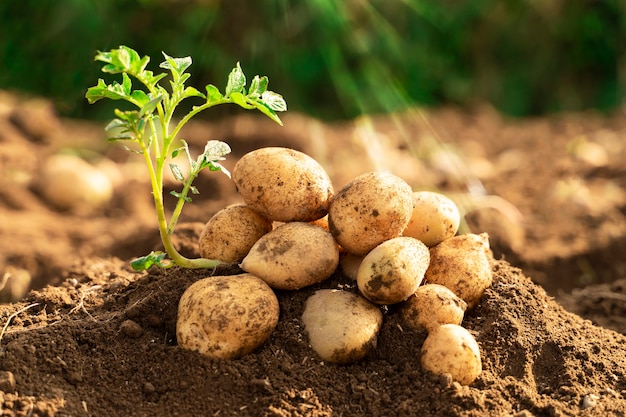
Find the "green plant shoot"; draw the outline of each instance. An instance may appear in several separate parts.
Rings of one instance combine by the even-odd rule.
[[[257,109],[279,124],[283,125],[276,112],[287,111],[286,103],[281,95],[268,90],[268,77],[255,75],[247,89],[245,76],[238,62],[229,75],[224,94],[212,84],[206,85],[204,93],[184,83],[191,77],[187,70],[192,63],[191,57],[174,58],[162,53],[165,59],[159,66],[168,71],[156,74],[146,68],[150,60],[147,56],[142,57],[134,50],[123,45],[108,52],[97,52],[95,61],[105,62],[101,71],[111,74],[121,74],[123,80],[107,84],[103,79],[99,79],[97,85],[87,90],[86,97],[90,104],[102,99],[123,100],[133,104],[135,109],[127,111],[115,110],[115,117],[106,127],[110,141],[125,141],[134,144],[129,150],[142,154],[148,167],[160,233],[165,252],[153,252],[131,262],[132,267],[140,272],[154,265],[165,268],[176,265],[187,268],[215,268],[221,261],[200,258],[190,259],[181,255],[173,245],[172,235],[185,203],[191,201],[189,194],[199,194],[198,190],[192,184],[201,170],[206,168],[230,175],[220,163],[231,150],[226,143],[214,140],[208,142],[203,153],[195,159],[191,156],[186,141],[177,138],[181,129],[190,119],[202,111],[221,104],[234,103],[246,109]],[[182,182],[182,190],[170,193],[177,198],[177,203],[168,220],[164,207],[163,175],[167,165],[176,179]],[[178,120],[174,120],[176,107],[184,100],[190,98],[204,100],[201,104],[192,107],[191,111]],[[172,160],[182,153],[186,154],[189,162],[189,172],[185,174]],[[170,74],[169,89],[161,85],[160,81]],[[138,81],[141,87],[133,90],[133,80]]]

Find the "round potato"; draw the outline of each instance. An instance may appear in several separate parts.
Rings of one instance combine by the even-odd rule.
[[[243,270],[259,277],[274,289],[287,290],[294,290],[318,283],[328,278],[337,268],[339,260],[339,251],[336,243],[329,232],[318,226],[301,222],[284,223],[259,239],[253,246],[240,265]]]
[[[239,262],[247,255],[254,243],[264,235],[272,230],[272,222],[259,214],[244,204],[235,204],[218,211],[205,225],[199,239],[199,250],[202,257],[230,263]]]
[[[277,325],[279,317],[279,304],[275,294],[265,282],[249,273],[232,276],[215,276],[199,280],[190,286],[183,294],[179,302],[176,334],[179,345],[183,348],[196,351],[208,357],[220,359],[235,359],[252,352],[265,342]]]
[[[276,147],[268,147],[255,150],[244,155],[236,164],[232,172],[232,178],[238,191],[248,206],[270,220],[286,222],[298,221],[305,222],[316,220],[323,217],[327,214],[330,199],[333,195],[333,188],[329,176],[320,164],[308,155],[292,149]]]
[[[446,287],[438,284],[427,284],[419,287],[414,294],[401,304],[399,310],[402,320],[410,327],[418,330],[424,329],[430,332],[435,328],[443,324],[455,324],[460,325],[463,319],[467,304]]]
[[[364,255],[386,240],[400,236],[410,220],[413,209],[413,193],[410,187],[406,182],[390,173],[370,172],[357,177],[344,186],[333,198],[329,210],[329,229],[337,241],[346,251],[358,255]]]
[[[444,240],[454,236],[457,232],[460,224],[460,214],[457,206],[451,199],[442,194],[429,191],[419,191],[413,193],[414,204],[411,218],[406,228],[403,232],[403,235],[413,237],[420,240],[430,247],[434,246]]]
[[[307,299],[302,317],[302,322],[308,334],[311,347],[325,361],[342,364],[352,363],[360,360],[376,347],[378,333],[382,325],[383,317],[379,307],[357,294],[345,291],[325,289],[318,291]]]
[[[463,327],[453,324],[444,324],[433,329],[428,335],[421,349],[421,363],[423,368],[436,374],[450,374],[452,379],[464,385],[469,385],[480,375],[482,368],[479,346],[473,336]]]
[[[491,255],[487,233],[481,234],[466,234],[453,237],[445,240],[438,245],[430,249],[430,265],[425,275],[426,281],[430,283],[443,285],[450,289],[459,297],[467,303],[469,309],[477,305],[484,292],[492,283],[492,272],[490,262]]]
[[[357,283],[359,290],[364,297],[378,304],[394,304],[405,300],[415,292],[423,280],[425,272],[429,264],[429,249],[420,241],[410,237],[397,237],[381,243],[364,257],[357,271]]]

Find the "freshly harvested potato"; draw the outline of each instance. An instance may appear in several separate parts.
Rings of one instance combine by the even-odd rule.
[[[467,303],[469,309],[477,305],[484,292],[492,283],[492,272],[490,264],[491,253],[487,233],[481,234],[466,234],[453,237],[445,240],[436,246],[430,249],[430,265],[425,275],[426,281],[430,283],[443,285],[450,289],[459,297]]]
[[[232,178],[238,191],[248,206],[270,220],[286,222],[298,221],[307,222],[321,218],[327,214],[330,199],[333,194],[333,188],[329,176],[320,164],[308,155],[292,149],[277,147],[268,147],[255,150],[244,155],[236,164],[232,172]]]
[[[357,283],[359,290],[364,297],[378,304],[394,304],[406,300],[415,292],[423,280],[425,272],[428,267],[430,257],[428,248],[419,240],[409,237],[396,237],[380,244],[364,257],[357,271]]]
[[[423,368],[436,374],[450,374],[453,380],[465,385],[472,384],[482,371],[482,366],[479,347],[474,337],[463,327],[453,324],[444,324],[433,329],[428,335],[421,349],[421,363]]]
[[[347,184],[335,195],[331,201],[328,220],[330,230],[337,241],[346,251],[358,255],[364,255],[384,241],[400,236],[410,220],[413,209],[413,192],[406,182],[393,174],[380,172],[371,172],[360,175]]]
[[[427,284],[419,287],[414,294],[401,304],[399,309],[400,315],[404,322],[413,329],[423,329],[430,331],[443,324],[455,324],[460,325],[463,319],[467,304],[453,292],[446,287],[438,284]]]
[[[199,250],[202,257],[231,263],[242,261],[256,241],[273,229],[272,222],[259,214],[244,204],[234,204],[217,212],[205,225],[199,239]]]
[[[196,351],[211,358],[224,359],[236,359],[252,352],[265,342],[277,325],[279,317],[279,304],[275,294],[264,281],[250,274],[241,274],[233,276],[215,276],[199,280],[190,286],[183,294],[179,302],[176,334],[178,343],[183,348]]]
[[[457,206],[451,199],[442,194],[429,191],[419,191],[413,193],[414,204],[411,218],[406,228],[403,232],[403,235],[413,237],[420,240],[430,247],[434,246],[444,240],[454,236],[457,232],[460,224],[460,214]]]
[[[348,291],[324,289],[318,291],[307,299],[302,317],[302,322],[308,335],[311,346],[316,353],[325,361],[342,364],[348,364],[360,360],[376,347],[378,333],[382,325],[383,317],[379,307],[357,294]]]
[[[329,232],[318,226],[302,222],[292,222],[283,224],[259,239],[253,246],[240,265],[243,270],[262,278],[271,288],[283,290],[294,290],[318,283],[328,278],[337,268],[339,260],[339,251],[336,243]]]

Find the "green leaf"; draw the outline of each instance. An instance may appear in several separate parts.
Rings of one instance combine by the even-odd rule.
[[[223,96],[219,90],[218,88],[213,85],[210,84],[205,87],[207,93],[206,97],[207,101],[207,103],[217,102],[223,100]]]
[[[276,112],[270,108],[263,102],[259,100],[254,102],[254,106],[260,111],[271,119],[277,123],[282,126],[283,124]]]
[[[178,165],[171,163],[169,165],[172,173],[175,179],[183,183],[185,179],[183,174],[182,171]]]
[[[271,109],[275,111],[287,111],[287,106],[286,102],[283,97],[279,94],[272,91],[265,91],[261,96],[261,101]]]
[[[158,96],[146,102],[140,110],[139,115],[140,118],[153,113],[156,108],[163,98],[161,95]],[[148,98],[147,94],[146,96],[146,100]]]
[[[197,97],[206,98],[206,96],[200,92],[200,91],[193,87],[189,86],[190,87],[186,87],[183,93],[183,98],[190,97]]]
[[[184,196],[180,193],[175,191],[172,191],[169,193],[179,199],[183,198],[186,203],[192,202],[192,200],[191,198],[187,196],[183,197]]]
[[[229,75],[225,93],[226,97],[231,96],[233,92],[242,93],[244,89],[246,83],[246,79],[244,74],[238,61],[236,66]]]
[[[246,95],[245,97],[241,92],[232,92],[229,97],[232,102],[246,109],[253,109],[254,105],[250,104],[246,99]]]
[[[171,57],[164,52],[162,53],[165,59],[159,66],[162,68],[170,70],[175,77],[174,78],[176,79],[180,77],[192,63],[192,58],[188,56],[181,58],[175,58]]]
[[[129,263],[133,269],[138,272],[144,271],[155,265],[162,268],[167,268],[173,265],[172,264],[164,262],[166,255],[165,253],[158,251],[152,251],[151,253],[145,256],[133,260]]]
[[[118,49],[114,49],[108,52],[98,52],[94,60],[104,62],[108,65],[103,66],[102,71],[113,74],[118,73],[125,73],[127,72],[135,76],[142,73],[151,59],[145,55],[142,59],[134,49],[121,45]]]
[[[260,77],[256,75],[251,82],[250,88],[248,94],[249,97],[255,98],[259,98],[267,89],[269,82],[267,76]]]

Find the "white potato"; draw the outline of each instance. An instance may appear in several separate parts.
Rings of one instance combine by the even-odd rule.
[[[318,291],[307,299],[302,317],[302,322],[308,335],[311,346],[321,359],[330,362],[342,364],[353,363],[365,357],[377,345],[377,336],[382,324],[383,316],[378,306],[368,301],[359,295],[348,291],[324,289]]]
[[[275,294],[264,281],[250,274],[241,274],[233,276],[215,276],[199,280],[190,286],[183,294],[179,302],[176,334],[178,343],[182,348],[196,351],[208,357],[222,359],[235,359],[252,352],[265,342],[276,327],[279,317],[279,304]]]
[[[425,275],[426,281],[430,283],[443,285],[452,290],[455,294],[466,302],[469,308],[475,307],[478,303],[484,292],[492,283],[492,272],[490,263],[491,255],[487,233],[475,234],[470,233],[449,238],[430,249],[430,265]]]
[[[273,226],[271,221],[265,218],[244,204],[234,204],[217,212],[204,226],[199,239],[199,250],[202,257],[231,263],[242,261],[256,241],[272,230]]]
[[[411,218],[406,228],[403,232],[403,235],[413,237],[420,240],[430,247],[434,246],[444,240],[454,236],[457,232],[460,224],[460,214],[457,206],[451,199],[442,194],[429,191],[419,191],[413,193],[414,201],[414,205]]]
[[[425,272],[429,264],[429,249],[420,241],[410,237],[397,237],[381,243],[364,257],[357,271],[357,283],[359,290],[364,297],[378,304],[394,304],[405,300],[415,292],[423,280]]]
[[[412,328],[417,329],[423,329],[430,331],[442,324],[455,324],[460,325],[463,319],[467,304],[453,292],[446,287],[438,284],[427,284],[419,287],[416,292],[400,305],[399,312],[401,317],[406,324]]]
[[[271,220],[286,222],[299,221],[306,222],[321,218],[327,214],[330,199],[334,193],[331,181],[326,172],[320,164],[308,155],[292,149],[276,147],[268,147],[255,150],[244,155],[236,164],[232,172],[232,178],[245,203],[260,214]]]
[[[371,172],[359,176],[355,178],[338,191],[331,201],[328,220],[330,230],[337,241],[346,251],[358,255],[364,255],[381,243],[392,238],[400,236],[410,220],[413,209],[413,192],[408,184],[400,178],[389,173]]]
[[[428,335],[421,349],[421,364],[424,369],[437,374],[449,374],[453,379],[461,384],[466,385],[472,384],[482,371],[482,366],[479,347],[474,337],[464,328],[455,324],[444,324],[433,329]]]
[[[318,283],[330,277],[337,267],[339,260],[339,251],[336,243],[330,233],[321,227],[312,224],[301,222],[292,222],[283,224],[260,238],[253,246],[240,265],[243,270],[259,277],[274,289],[289,290],[294,290]]]

